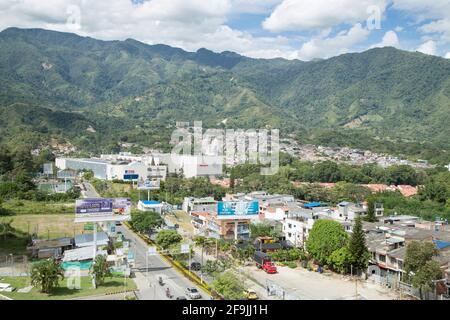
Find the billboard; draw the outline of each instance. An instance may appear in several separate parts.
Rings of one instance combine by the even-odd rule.
[[[130,215],[131,213],[131,199],[129,198],[116,198],[114,199],[113,200],[113,210],[114,214],[125,215]]]
[[[115,199],[105,198],[94,198],[90,199],[77,199],[75,205],[75,222],[94,222],[117,221],[126,221],[131,219],[131,200],[127,198],[119,198]]]
[[[138,185],[138,190],[156,190],[160,188],[160,181],[158,180],[155,181],[147,180],[144,182],[139,182]]]
[[[218,202],[217,207],[217,214],[218,218],[227,219],[252,218],[258,217],[259,211],[259,205],[258,201],[221,201],[223,202]]]

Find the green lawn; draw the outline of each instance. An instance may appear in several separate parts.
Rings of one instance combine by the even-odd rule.
[[[26,287],[30,285],[30,277],[0,277],[0,282],[4,283],[8,283],[15,287],[17,291],[10,293],[4,292],[0,293],[15,300],[64,300],[90,296],[119,293],[119,292],[136,290],[137,288],[133,280],[128,278],[126,280],[121,277],[114,277],[105,279],[105,284],[95,289],[92,288],[91,277],[81,277],[81,290],[71,289],[67,288],[67,280],[62,280],[60,283],[60,287],[55,289],[52,294],[48,294],[40,293],[38,289],[34,288],[28,293],[18,293],[17,290]]]
[[[5,201],[2,205],[5,210],[12,213],[13,215],[32,214],[34,215],[39,214],[70,214],[75,212],[75,201],[68,203],[61,203],[43,202],[23,200],[8,200],[10,201]]]

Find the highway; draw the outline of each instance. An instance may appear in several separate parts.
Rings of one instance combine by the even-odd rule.
[[[203,299],[206,300],[211,298],[208,294],[196,286],[182,275],[169,264],[163,257],[159,255],[148,256],[148,270],[147,267],[147,259],[146,255],[149,246],[133,232],[123,225],[116,227],[117,231],[122,233],[126,239],[130,242],[130,248],[135,256],[135,266],[133,270],[135,276],[134,280],[139,290],[137,294],[140,300],[164,300],[169,299],[166,295],[166,289],[169,288],[171,295],[173,295],[172,299],[183,296],[187,298],[185,291],[187,287],[196,287],[201,294]],[[83,182],[86,189],[81,192],[84,198],[99,198],[100,196],[93,186],[87,182]],[[164,286],[161,286],[158,281],[159,277],[163,277]]]
[[[130,241],[130,248],[135,255],[135,267],[133,270],[136,276],[134,279],[138,287],[139,291],[138,295],[141,300],[166,300],[166,289],[168,287],[174,299],[181,296],[188,298],[185,294],[186,287],[196,287],[201,294],[203,300],[207,300],[211,298],[208,294],[196,286],[177,271],[163,258],[159,255],[148,256],[148,270],[147,267],[147,260],[146,255],[149,246],[125,226],[120,226],[116,229],[124,234],[126,239]],[[164,286],[161,286],[158,282],[159,277],[163,277]]]

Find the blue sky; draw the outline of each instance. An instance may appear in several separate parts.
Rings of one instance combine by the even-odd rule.
[[[99,1],[77,0],[0,0],[0,30],[12,26],[27,28],[35,27],[70,32],[106,40],[120,40],[132,38],[151,44],[162,43],[193,51],[203,47],[219,52],[227,50],[253,57],[264,58],[284,57],[290,59],[311,60],[317,58],[327,58],[349,52],[360,52],[374,47],[393,46],[403,50],[416,51],[450,58],[450,0],[427,1],[423,0],[191,0],[119,0]]]

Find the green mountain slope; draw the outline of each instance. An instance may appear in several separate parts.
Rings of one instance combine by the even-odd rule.
[[[21,130],[49,135],[66,135],[80,145],[82,140],[76,137],[88,123],[96,128],[90,151],[99,150],[104,140],[109,144],[126,140],[148,145],[156,140],[150,134],[164,140],[175,121],[187,121],[202,120],[206,126],[257,128],[266,126],[280,128],[282,132],[298,134],[304,141],[354,146],[426,157],[450,149],[450,60],[391,48],[374,49],[361,53],[347,54],[325,60],[307,62],[278,59],[251,59],[231,52],[215,53],[206,49],[190,52],[164,45],[147,45],[131,39],[124,41],[101,41],[71,34],[35,29],[9,28],[0,33],[0,116],[5,126],[3,130],[10,136],[14,131],[7,119],[15,119],[11,112],[12,105],[22,105],[17,114],[28,113],[37,118]],[[109,135],[114,126],[116,137]],[[156,135],[162,130],[166,133],[161,136]]]

